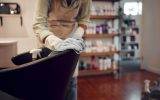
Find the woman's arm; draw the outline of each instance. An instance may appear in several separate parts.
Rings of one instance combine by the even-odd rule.
[[[72,36],[77,37],[82,37],[87,28],[87,26],[90,20],[90,11],[92,0],[82,0],[82,4],[80,8],[80,10],[77,17],[78,24],[79,26],[76,31],[74,35]]]
[[[33,27],[34,32],[39,40],[44,43],[46,37],[50,35],[53,35],[53,33],[49,31],[47,22],[48,14],[48,10],[49,4],[48,0],[37,0],[37,2],[35,12],[35,16],[34,20]]]
[[[78,22],[79,26],[83,27],[85,29],[85,31],[90,20],[90,13],[91,9],[90,11],[92,0],[82,0],[82,4],[79,12],[78,18]]]
[[[49,31],[48,24],[48,20],[47,22],[48,16],[48,10],[50,6],[49,0],[37,0],[37,2],[35,14],[35,21],[33,25],[33,29],[35,34],[39,41],[45,45],[45,47],[47,47],[51,49],[54,49],[55,45],[56,45],[63,40],[61,40],[61,39],[56,36],[51,32]]]

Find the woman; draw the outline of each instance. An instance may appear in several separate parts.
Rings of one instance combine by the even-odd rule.
[[[82,36],[87,28],[87,25],[89,21],[90,16],[90,12],[91,0],[37,0],[37,4],[36,11],[35,21],[33,25],[33,29],[37,37],[37,38],[42,45],[40,46],[44,46],[54,50],[57,45],[63,41],[68,38],[82,38]],[[78,67],[77,67],[74,74],[72,79],[69,85],[68,86],[67,94],[65,100],[77,100],[77,78],[76,78],[78,74]]]

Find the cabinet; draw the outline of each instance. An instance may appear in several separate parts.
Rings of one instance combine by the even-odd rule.
[[[124,34],[121,35],[122,39],[121,37],[121,43],[122,47],[121,45],[122,52],[121,54],[122,60],[132,60],[139,59],[140,57],[140,51],[139,47],[140,49],[139,45],[140,47],[139,42],[140,42],[139,39],[140,41],[139,29],[136,25],[136,21],[134,19],[128,18],[123,20],[123,25],[122,30]]]
[[[22,26],[23,22],[22,24],[22,19],[21,10],[19,4],[15,3],[10,3],[0,2],[0,22],[2,27],[3,25],[3,17],[19,17],[20,19],[20,23]]]
[[[93,0],[91,11],[91,15],[90,19],[91,21],[86,32],[83,37],[85,41],[86,47],[85,52],[84,52],[80,54],[79,69],[79,76],[87,76],[111,74],[111,73],[116,74],[119,72],[118,62],[120,49],[119,44],[120,31],[119,30],[119,19],[118,12],[119,2],[115,2],[120,0]]]
[[[16,66],[12,63],[11,58],[12,57],[16,55],[17,55],[17,40],[12,40],[0,39],[0,55],[1,53],[0,60],[0,69],[11,67],[12,67]]]
[[[22,16],[21,14],[0,14],[0,22],[2,27],[3,25],[3,17],[19,17],[20,19],[20,25],[22,26],[23,25],[23,21]]]

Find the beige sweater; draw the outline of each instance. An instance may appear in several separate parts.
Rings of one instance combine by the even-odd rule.
[[[33,29],[36,35],[40,45],[38,46],[44,46],[44,44],[43,42],[46,37],[50,35],[54,35],[62,39],[65,39],[72,36],[79,25],[83,25],[87,26],[88,22],[89,24],[90,12],[91,0],[72,0],[71,4],[69,6],[66,1],[67,0],[37,0],[37,3],[35,17],[35,21],[33,24]],[[79,75],[78,74],[78,64],[75,72],[74,75],[75,76]]]

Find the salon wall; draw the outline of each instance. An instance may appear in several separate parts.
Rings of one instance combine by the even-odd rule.
[[[159,26],[160,20],[160,14],[159,10],[160,8],[159,3],[160,5],[160,0],[143,0],[143,10],[142,27],[142,34],[141,34],[142,39],[141,43],[142,42],[141,46],[142,54],[141,52],[143,59],[142,64],[142,68],[153,72],[158,73],[160,74],[160,44],[159,46],[160,40],[160,24]]]
[[[36,48],[36,41],[35,36],[33,32],[32,27],[34,12],[35,4],[36,0],[2,0],[2,2],[18,2],[16,3],[20,4],[22,13],[23,20],[23,24],[21,27],[20,21],[20,17],[13,17],[11,16],[7,17],[3,17],[3,26],[0,27],[0,40],[8,40],[12,39],[13,40],[17,40],[18,42],[18,53],[19,53],[29,50],[33,48]]]

